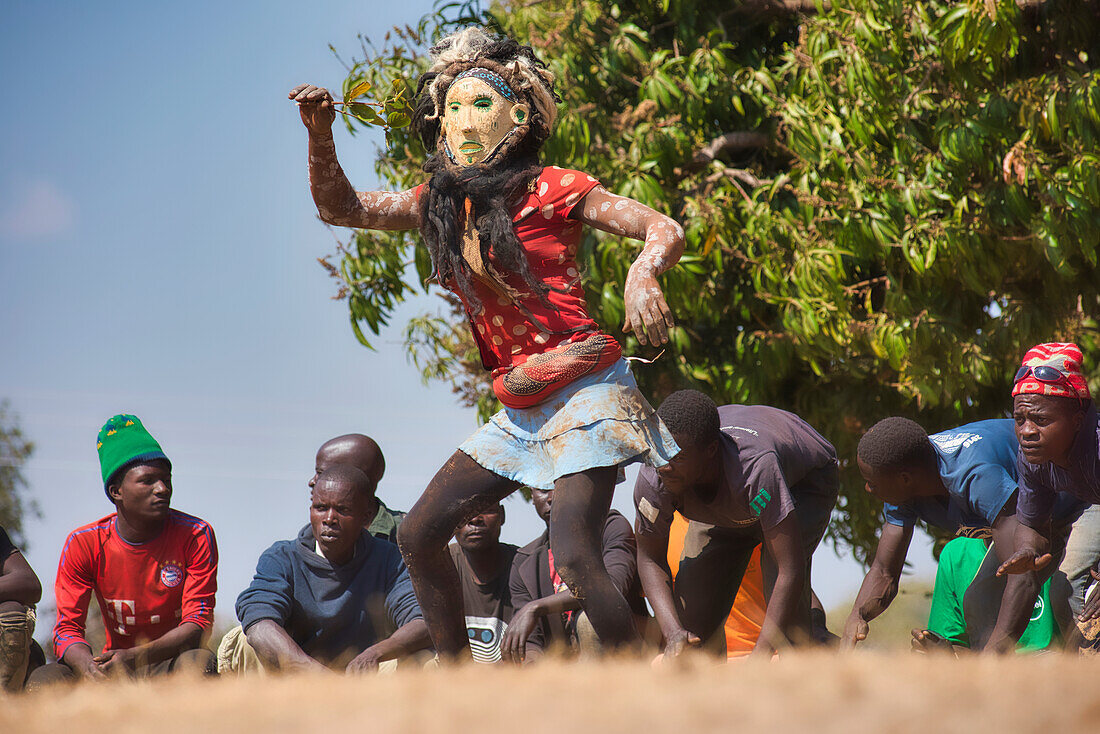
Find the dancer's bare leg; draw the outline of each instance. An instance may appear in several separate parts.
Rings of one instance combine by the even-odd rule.
[[[550,521],[550,541],[556,569],[575,597],[579,599],[588,618],[605,648],[620,648],[641,642],[630,607],[609,576],[603,562],[602,551],[602,536],[614,489],[617,467],[601,467],[562,477],[556,481]]]
[[[469,660],[470,656],[459,577],[447,549],[448,542],[459,525],[479,513],[495,506],[518,487],[517,483],[487,470],[461,451],[456,451],[431,481],[420,498],[408,513],[398,530],[398,542],[436,651],[443,660]]]

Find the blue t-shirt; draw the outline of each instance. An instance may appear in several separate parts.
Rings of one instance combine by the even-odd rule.
[[[920,497],[898,505],[886,504],[885,509],[886,520],[891,524],[906,527],[914,525],[917,519],[953,532],[962,526],[990,527],[1017,490],[1016,454],[1018,447],[1012,419],[996,419],[976,422],[928,436],[937,456],[940,476],[948,492],[948,497]]]

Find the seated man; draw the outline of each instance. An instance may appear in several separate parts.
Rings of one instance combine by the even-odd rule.
[[[676,656],[687,646],[704,644],[716,655],[726,655],[722,625],[734,601],[752,551],[763,542],[762,562],[766,603],[765,619],[753,654],[770,655],[785,643],[800,644],[811,640],[810,560],[826,529],[838,492],[838,467],[834,448],[805,422],[791,413],[765,406],[718,406],[700,391],[684,390],[669,396],[657,411],[682,450],[668,465],[658,470],[642,467],[634,492],[640,578],[665,639],[664,656]],[[675,510],[690,521],[675,586],[666,560],[669,532]]]
[[[499,542],[500,532],[505,519],[504,506],[498,505],[491,510],[478,514],[457,528],[454,537],[456,542],[448,547],[459,576],[463,597],[463,606],[472,656],[476,663],[496,663],[502,660],[502,639],[513,617],[514,609],[509,587],[510,573],[518,548],[511,544]]]
[[[885,502],[885,523],[872,564],[859,591],[845,628],[843,644],[850,648],[867,637],[870,620],[884,612],[895,596],[917,519],[953,533],[964,527],[991,528],[994,550],[984,567],[982,588],[986,588],[982,604],[972,603],[967,609],[972,616],[969,646],[978,651],[993,641],[995,651],[1016,640],[1024,628],[1008,630],[999,612],[1002,605],[1007,609],[1032,608],[1038,589],[1021,576],[1006,584],[993,582],[998,554],[1006,558],[1011,555],[1016,527],[1016,440],[1010,419],[979,421],[929,436],[916,422],[899,416],[879,421],[860,439],[856,460],[869,492]]]
[[[55,592],[57,618],[53,638],[57,663],[44,666],[32,674],[27,686],[37,686],[75,677],[97,679],[120,674],[143,676],[185,670],[214,672],[214,657],[201,645],[213,622],[218,557],[214,533],[205,521],[169,508],[173,493],[170,463],[160,446],[134,415],[115,415],[100,430],[97,445],[106,495],[116,505],[116,512],[70,533],[60,556]],[[84,635],[90,597],[94,593],[104,617],[107,644],[101,654],[95,656]]]
[[[913,630],[912,650],[919,652],[929,652],[941,649],[957,652],[969,650],[975,631],[972,626],[973,615],[967,614],[967,607],[975,603],[983,603],[975,597],[985,592],[982,584],[973,582],[983,564],[993,552],[990,546],[993,532],[987,528],[964,528],[961,535],[946,543],[940,555],[927,628]],[[1050,600],[1050,580],[1047,579],[1036,598],[1028,624],[1018,642],[1016,649],[1020,654],[1058,648],[1060,636]]]
[[[12,542],[4,528],[0,525],[0,689],[12,692],[22,690],[27,674],[45,662],[42,650],[32,638],[35,625],[35,605],[40,600],[42,588],[39,579],[22,554]]]
[[[504,659],[518,663],[536,660],[551,646],[576,647],[579,635],[587,640],[580,602],[573,597],[555,569],[549,541],[549,529],[554,490],[531,489],[532,499],[536,511],[548,529],[535,540],[517,551],[510,575],[510,593],[515,612],[504,634],[502,645]],[[604,526],[602,540],[603,562],[615,586],[631,606],[639,631],[648,617],[636,571],[636,545],[629,521],[615,510],[610,510]]]
[[[1100,504],[1100,420],[1082,369],[1082,355],[1079,346],[1069,343],[1040,344],[1027,352],[1016,375],[1013,390],[1013,417],[1019,444],[1017,460],[1020,482],[1018,513],[1019,522],[1015,540],[1016,553],[998,569],[998,574],[1031,574],[1044,571],[1063,550],[1057,507],[1060,497],[1068,495],[1089,506]],[[1094,648],[1100,638],[1100,592],[1085,593],[1097,571],[1097,529],[1093,522],[1075,523],[1067,544],[1075,549],[1073,561],[1081,567],[1071,572],[1072,595],[1068,601],[1086,645]],[[1092,549],[1090,554],[1081,554],[1081,548]]]
[[[317,452],[315,460],[315,473],[308,486],[313,487],[318,476],[327,468],[336,464],[346,464],[356,467],[366,475],[371,482],[370,499],[367,530],[374,536],[396,544],[397,530],[406,513],[389,509],[376,495],[377,487],[385,471],[385,461],[381,450],[377,443],[369,437],[361,434],[347,434],[332,439],[324,443]]]
[[[394,544],[375,538],[366,528],[373,507],[371,501],[374,484],[368,476],[352,465],[330,465],[312,482],[309,524],[300,531],[296,540],[278,541],[261,555],[252,584],[237,597],[236,610],[246,640],[232,630],[219,648],[219,661],[224,670],[243,673],[257,657],[263,668],[289,670],[345,670],[350,673],[376,670],[383,661],[396,660],[431,645],[402,557]]]

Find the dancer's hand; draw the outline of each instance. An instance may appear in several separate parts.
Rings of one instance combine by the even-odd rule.
[[[299,105],[299,109],[302,121],[311,134],[326,135],[331,135],[331,128],[336,116],[333,98],[327,89],[308,84],[304,84],[296,87],[289,92],[288,97]]]
[[[623,327],[624,333],[633,331],[642,345],[650,344],[657,346],[667,343],[669,330],[674,326],[674,320],[653,271],[644,264],[637,262],[630,268],[626,279],[624,295],[625,319]]]

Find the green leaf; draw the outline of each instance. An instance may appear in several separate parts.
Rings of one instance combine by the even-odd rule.
[[[403,112],[397,112],[390,114],[387,118],[387,123],[390,128],[401,128],[406,127],[411,124],[411,119],[409,115]]]
[[[350,89],[344,96],[344,102],[349,103],[361,97],[373,87],[369,80],[364,80]]]

